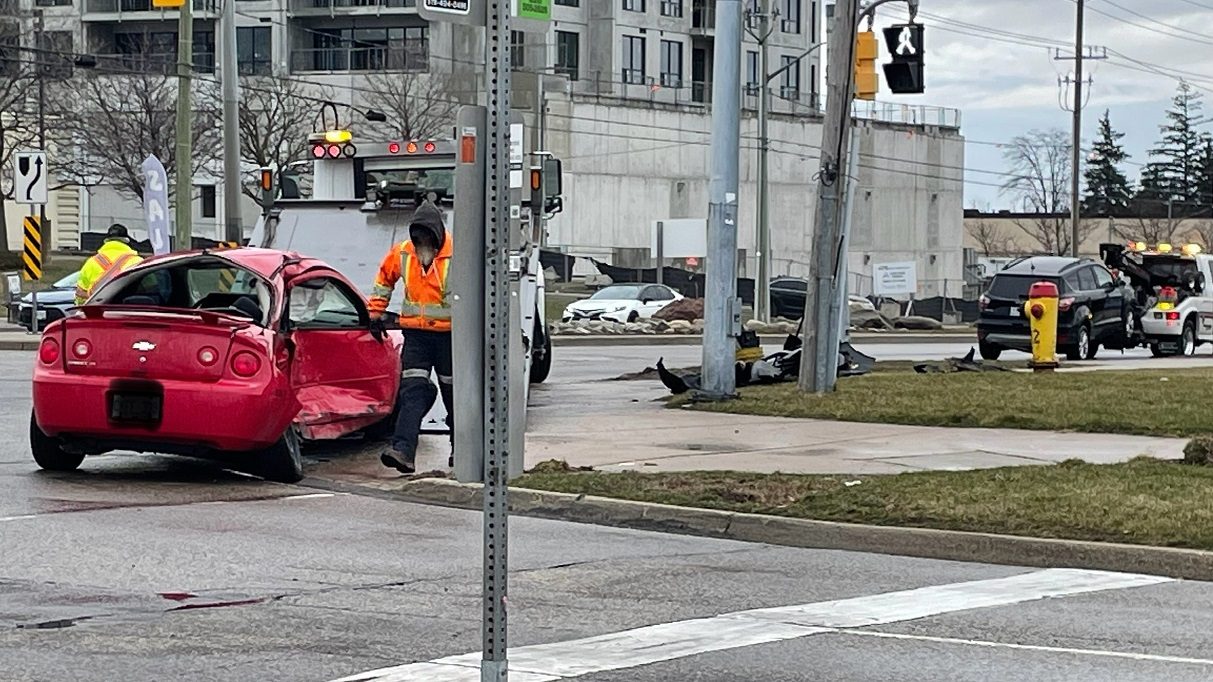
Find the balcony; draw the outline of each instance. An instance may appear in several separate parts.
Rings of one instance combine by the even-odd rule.
[[[416,12],[416,0],[290,0],[289,9],[293,15],[332,16],[374,14],[407,14]]]
[[[692,4],[691,19],[691,35],[704,36],[709,35],[714,31],[715,25],[715,4],[713,0],[694,0]]]
[[[291,73],[324,72],[400,71],[423,72],[428,71],[428,45],[421,47],[349,47],[298,49],[291,51]]]
[[[104,54],[94,55],[98,64],[92,71],[99,75],[130,75],[140,73],[148,73],[169,76],[175,76],[177,72],[177,57],[175,52],[144,54]],[[215,69],[215,53],[208,51],[202,52],[196,51],[193,59],[195,73],[213,73]]]
[[[161,19],[169,16],[176,17],[177,13],[175,9],[153,7],[152,0],[84,0],[82,18],[86,20],[100,20],[104,21],[130,19]],[[192,0],[192,7],[196,17],[218,17],[218,0]]]

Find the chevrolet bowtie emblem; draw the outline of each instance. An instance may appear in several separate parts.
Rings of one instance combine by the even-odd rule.
[[[137,351],[144,352],[148,352],[153,350],[156,348],[156,344],[146,341],[140,341],[133,344],[132,348]]]

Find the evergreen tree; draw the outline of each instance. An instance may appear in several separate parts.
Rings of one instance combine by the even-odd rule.
[[[1213,137],[1206,134],[1202,138],[1202,149],[1201,166],[1198,195],[1200,204],[1205,205],[1213,204]]]
[[[1083,212],[1087,214],[1108,215],[1122,213],[1128,209],[1133,197],[1133,193],[1128,179],[1118,166],[1129,157],[1119,142],[1125,135],[1114,130],[1110,124],[1110,113],[1106,110],[1099,122],[1099,135],[1092,147],[1092,152],[1085,171],[1086,194],[1083,201]]]
[[[1155,204],[1165,204],[1168,200],[1184,204],[1197,204],[1201,195],[1201,178],[1206,147],[1192,123],[1202,109],[1201,95],[1185,83],[1181,83],[1170,110],[1166,114],[1167,122],[1162,129],[1162,138],[1157,146],[1149,150],[1151,160],[1143,170],[1141,181],[1143,199]]]

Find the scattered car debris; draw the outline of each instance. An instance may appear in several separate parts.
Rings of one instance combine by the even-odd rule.
[[[964,358],[950,358],[943,363],[922,363],[914,365],[915,372],[921,374],[934,374],[964,372],[1007,372],[1013,370],[1001,365],[976,359],[976,348],[971,348]]]

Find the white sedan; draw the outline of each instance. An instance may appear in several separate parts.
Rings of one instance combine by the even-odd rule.
[[[682,295],[665,285],[653,284],[616,284],[600,290],[587,299],[575,302],[567,306],[562,316],[562,321],[567,322],[581,320],[603,320],[617,322],[634,322],[640,319],[650,318],[654,314],[674,301],[684,299]]]

